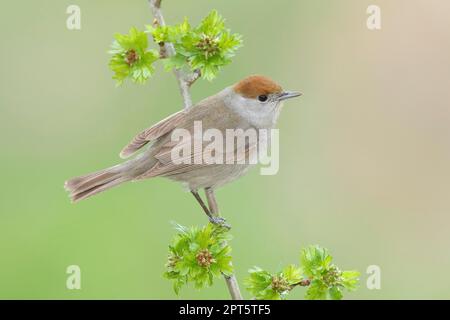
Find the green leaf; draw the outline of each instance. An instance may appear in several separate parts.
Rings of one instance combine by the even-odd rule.
[[[266,290],[262,292],[262,294],[258,297],[256,298],[259,300],[282,300],[283,298],[283,296],[278,292],[272,289],[266,289]]]
[[[342,274],[342,284],[347,290],[352,291],[357,289],[359,281],[360,273],[357,271],[343,271]]]
[[[292,285],[299,283],[303,278],[302,274],[302,270],[294,265],[288,265],[287,267],[283,269],[282,274],[289,284]]]
[[[329,267],[332,260],[332,258],[329,254],[327,249],[317,246],[311,246],[304,248],[301,252],[301,256],[300,261],[305,273],[309,277],[313,277],[319,275],[325,269]]]
[[[179,24],[176,28],[177,33],[181,35],[187,34],[187,33],[191,31],[191,27],[188,21],[187,17],[185,17],[183,23]]]
[[[216,10],[213,10],[204,18],[200,24],[196,29],[197,32],[206,34],[206,35],[214,37],[216,36],[224,30],[225,25],[225,21]]]
[[[185,56],[178,54],[175,55],[170,57],[163,60],[164,68],[166,71],[170,71],[174,69],[179,69],[183,68],[184,65],[185,67],[186,61],[187,61]]]
[[[159,59],[159,53],[155,50],[148,50],[148,41],[146,33],[139,30],[133,27],[130,30],[128,35],[117,34],[109,52],[112,56],[109,63],[110,69],[114,72],[113,79],[115,79],[119,85],[128,78],[132,80],[133,82],[143,84],[154,72],[153,63]]]
[[[306,299],[311,300],[325,300],[327,297],[327,293],[328,289],[324,283],[322,281],[318,280],[313,280],[307,290],[305,296]]]
[[[342,292],[340,288],[336,286],[334,286],[329,289],[329,295],[332,300],[340,300],[344,297],[343,296]]]
[[[272,276],[270,273],[257,267],[253,267],[255,268],[249,270],[249,277],[245,279],[244,283],[248,291],[257,299],[264,299],[272,289],[270,288]]]
[[[223,274],[230,275],[234,272],[231,262],[231,247],[227,244],[225,240],[230,238],[226,229],[209,224],[202,228],[187,228],[176,224],[175,227],[179,233],[177,234],[169,247],[169,252],[168,261],[166,265],[167,270],[163,275],[174,282],[174,291],[179,292],[181,287],[190,283],[196,288],[200,289],[208,287],[212,285],[215,278],[219,277]]]

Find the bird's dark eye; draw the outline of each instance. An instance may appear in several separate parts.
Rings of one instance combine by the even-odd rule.
[[[266,102],[268,100],[268,96],[266,95],[260,95],[259,97],[258,95],[258,100],[261,102]]]

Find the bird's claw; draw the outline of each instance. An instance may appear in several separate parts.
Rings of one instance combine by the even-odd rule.
[[[219,226],[223,227],[227,229],[231,229],[231,226],[227,223],[225,219],[220,217],[216,217],[212,216],[214,217],[209,217],[209,221],[213,224],[217,226]]]

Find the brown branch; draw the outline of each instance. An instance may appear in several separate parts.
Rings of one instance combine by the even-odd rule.
[[[167,50],[166,52],[166,47],[164,42],[159,42],[158,44],[160,48],[160,59],[164,59],[168,57]],[[157,19],[155,17],[152,24],[154,28],[157,28],[159,25],[159,23]],[[153,40],[155,40],[154,37]]]
[[[201,76],[201,71],[200,69],[196,69],[196,70],[185,78],[186,82],[188,83],[189,87],[193,85],[197,79],[199,79]]]
[[[185,109],[192,107],[192,98],[189,90],[192,85],[201,75],[200,70],[195,70],[193,73],[187,74],[181,70],[175,68],[174,73],[177,79],[179,87],[183,100]],[[152,12],[155,20],[153,25],[166,26],[165,21],[161,11],[161,0],[148,0]],[[242,296],[240,292],[239,286],[235,276],[224,276],[225,280],[232,299],[235,300],[242,300]],[[174,56],[176,53],[174,45],[168,42],[160,43],[160,55],[163,57],[167,57]],[[212,213],[218,215],[218,211],[217,204],[214,204]],[[208,199],[209,202],[212,199]]]
[[[223,275],[227,285],[227,287],[231,296],[232,300],[243,300],[237,280],[234,274],[230,276]],[[205,190],[205,194],[207,199],[208,204],[210,213],[216,217],[220,217],[219,209],[215,197],[214,190],[210,188],[206,188]]]
[[[301,281],[290,286],[292,291],[296,286],[306,287],[310,285],[311,284],[311,280],[309,279],[305,279],[301,280]]]

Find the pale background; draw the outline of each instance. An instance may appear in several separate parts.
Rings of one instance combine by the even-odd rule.
[[[341,268],[355,268],[363,272],[362,289],[345,297],[356,299],[450,298],[450,124],[450,19],[450,2],[445,0],[312,0],[306,1],[215,0],[163,0],[163,8],[168,23],[180,22],[187,15],[194,25],[213,8],[225,16],[229,27],[244,35],[245,46],[214,82],[199,81],[192,90],[195,102],[252,73],[266,74],[280,82],[285,88],[303,91],[304,97],[285,106],[279,124],[281,139],[280,173],[276,176],[262,177],[256,170],[242,180],[219,191],[218,198],[223,214],[234,227],[233,253],[238,278],[242,282],[248,268],[257,265],[274,271],[283,265],[298,262],[299,248],[316,243],[329,248]],[[107,66],[107,51],[115,32],[125,33],[132,26],[142,27],[153,19],[146,1],[76,0],[10,2],[1,3],[0,98],[1,157],[0,208],[0,298],[76,299],[85,298],[174,299],[170,283],[162,277],[168,244],[174,233],[168,221],[174,220],[185,225],[204,224],[206,219],[192,197],[175,184],[164,180],[156,180],[126,185],[76,205],[71,205],[62,187],[65,179],[115,164],[120,150],[136,132],[180,109],[181,102],[173,76],[159,68],[154,78],[144,87],[130,84],[116,89]],[[219,279],[213,288],[199,292],[193,289],[182,290],[181,298],[204,299],[229,298],[223,281]],[[382,268],[382,290],[370,291],[365,288],[365,269],[372,263]],[[383,30],[374,32],[366,29],[366,9],[369,4],[381,5]],[[82,12],[82,31],[66,30],[66,7],[71,4],[80,5]],[[67,291],[65,268],[72,264],[80,265],[82,272],[82,290]],[[303,289],[293,291],[291,299],[303,298]]]

